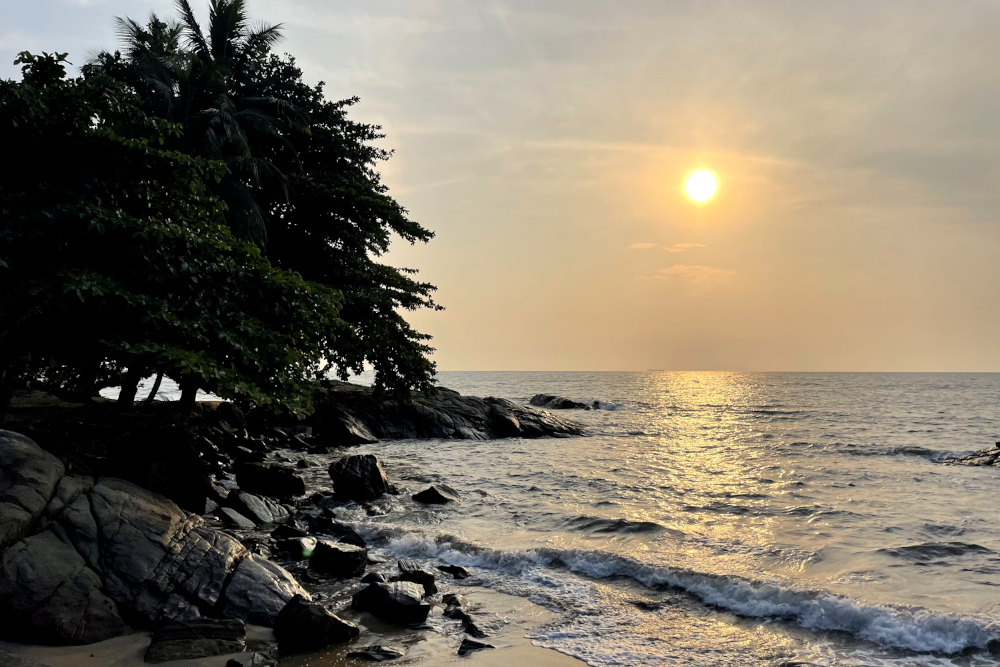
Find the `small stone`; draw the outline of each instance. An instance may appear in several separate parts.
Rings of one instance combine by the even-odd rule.
[[[412,500],[427,504],[443,504],[451,502],[460,502],[460,497],[457,491],[447,485],[439,484],[431,487],[412,496]]]
[[[459,580],[468,578],[470,574],[466,568],[455,565],[446,564],[437,566],[438,569],[446,573],[451,574],[454,578]]]
[[[464,638],[459,648],[458,653],[459,656],[464,656],[474,651],[488,649],[495,649],[494,645],[481,642],[468,638]]]
[[[434,574],[424,569],[414,561],[402,560],[398,560],[397,562],[400,573],[396,579],[400,581],[408,581],[419,584],[423,587],[426,595],[432,595],[437,593],[437,589]]]
[[[346,657],[351,658],[379,662],[401,658],[405,655],[405,651],[400,647],[380,644],[364,647],[362,650],[349,652]]]
[[[306,458],[302,458],[297,462],[296,466],[301,469],[315,467],[316,464],[312,461]]]
[[[477,626],[473,619],[466,614],[462,620],[465,632],[475,638],[480,639],[488,637],[489,635]]]

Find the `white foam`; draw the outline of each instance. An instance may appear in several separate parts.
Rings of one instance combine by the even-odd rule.
[[[476,546],[453,536],[443,535],[433,540],[414,533],[395,531],[386,546],[394,553],[411,557],[436,558],[450,563],[539,581],[540,569],[561,568],[596,579],[627,577],[649,588],[671,587],[685,591],[703,602],[746,617],[785,620],[809,629],[845,632],[883,647],[926,652],[957,653],[969,648],[981,648],[1000,631],[994,624],[971,617],[934,612],[924,609],[871,604],[822,591],[809,591],[778,584],[756,582],[732,576],[714,575],[676,568],[651,566],[631,558],[600,551],[542,549],[523,551],[504,551]]]

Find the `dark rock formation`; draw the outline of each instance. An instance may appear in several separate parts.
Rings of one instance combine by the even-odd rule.
[[[320,573],[346,579],[364,574],[367,564],[367,549],[348,544],[331,542],[326,540],[318,540],[309,562],[310,569]]]
[[[126,624],[149,628],[165,622],[192,620],[221,609],[221,615],[269,626],[294,594],[308,595],[286,571],[261,557],[253,555],[231,535],[208,528],[201,517],[187,513],[166,498],[120,479],[64,477],[62,466],[26,438],[0,430],[0,461],[5,468],[0,492],[17,499],[5,501],[1,535],[22,537],[6,549],[0,559],[0,614],[25,637],[41,643],[91,643],[127,632]],[[20,480],[37,479],[28,492],[16,492]],[[23,469],[13,464],[24,461]]]
[[[377,439],[363,422],[348,412],[331,407],[318,422],[315,429],[316,437],[320,444],[330,447],[341,447],[375,443]]]
[[[372,583],[352,597],[352,608],[358,611],[369,612],[384,622],[401,625],[420,623],[425,622],[431,605],[422,601],[424,591],[422,587],[410,582],[395,582],[393,583]]]
[[[592,406],[581,402],[577,402],[567,398],[548,394],[536,394],[528,401],[532,405],[549,409],[574,409],[591,410]]]
[[[450,502],[459,502],[460,498],[459,493],[447,485],[439,484],[431,487],[412,496],[412,500],[427,504],[444,504]]]
[[[287,508],[267,498],[242,491],[229,494],[226,501],[227,506],[235,510],[258,525],[273,523],[282,523],[291,519],[291,513]]]
[[[381,574],[376,572],[372,572],[367,574],[361,578],[361,583],[379,583],[386,582],[385,577]]]
[[[423,586],[425,596],[437,593],[437,589],[434,574],[420,567],[420,565],[412,561],[406,560],[398,560],[397,563],[400,573],[395,580],[412,582]]]
[[[464,638],[459,648],[458,653],[459,656],[464,656],[472,652],[479,650],[496,648],[493,645],[477,641],[469,638]]]
[[[1000,442],[997,442],[993,448],[981,450],[972,453],[958,458],[945,460],[944,464],[949,465],[982,466],[990,466],[1000,468]]]
[[[237,483],[242,490],[251,493],[278,498],[288,498],[304,495],[306,491],[305,480],[292,469],[282,466],[259,463],[246,463],[236,466],[236,475]]]
[[[216,511],[216,516],[225,522],[233,525],[242,530],[253,530],[257,525],[251,520],[232,508],[228,507],[219,507]]]
[[[470,575],[467,569],[461,566],[447,564],[438,566],[436,568],[451,575],[456,579],[467,579]]]
[[[246,633],[243,621],[238,619],[200,619],[165,624],[155,629],[144,659],[148,663],[159,663],[169,661],[194,659],[246,651]]]
[[[383,645],[379,644],[365,647],[361,650],[349,652],[346,657],[356,659],[378,662],[401,658],[405,655],[405,651],[400,647],[389,645]]]
[[[333,482],[335,497],[345,500],[352,500],[361,502],[373,500],[386,493],[395,493],[395,487],[390,484],[378,459],[372,454],[345,457],[331,464],[329,468],[329,474]]]
[[[359,635],[359,628],[354,624],[343,620],[319,604],[308,601],[300,596],[296,596],[280,611],[274,626],[274,633],[283,652],[294,652],[320,649],[330,644],[346,642]]]
[[[299,560],[310,557],[317,544],[317,539],[312,537],[298,537],[296,538],[288,538],[276,541],[276,551],[286,553],[294,560]]]
[[[581,435],[585,432],[580,424],[500,398],[467,397],[441,387],[434,395],[414,393],[409,404],[400,403],[387,396],[376,397],[371,388],[331,381],[326,381],[323,390],[315,396],[317,410],[312,420],[318,433],[338,428],[334,423],[348,419],[364,425],[371,436],[385,439],[420,438],[468,439],[479,440],[509,437],[540,437],[558,435]]]
[[[329,517],[322,516],[320,517],[311,517],[308,519],[310,530],[316,534],[326,535],[335,537],[341,542],[354,545],[363,548],[368,546],[364,539],[356,530]]]

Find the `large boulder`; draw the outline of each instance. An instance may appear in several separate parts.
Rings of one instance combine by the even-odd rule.
[[[304,479],[291,468],[282,466],[259,463],[245,463],[237,466],[236,471],[236,477],[237,483],[242,490],[250,493],[279,498],[290,498],[306,494],[306,485]]]
[[[395,488],[388,480],[379,460],[373,454],[348,456],[332,463],[329,468],[329,474],[333,482],[335,497],[344,500],[352,500],[361,502],[373,500],[387,493],[396,493]]]
[[[318,422],[315,429],[315,437],[321,445],[328,447],[340,447],[374,443],[379,440],[373,435],[364,422],[343,410],[328,410]]]
[[[30,641],[51,644],[85,644],[100,641],[124,634],[127,630],[114,601],[103,593],[101,580],[72,546],[62,541],[51,531],[47,530],[18,542],[6,550],[0,562],[0,607],[8,633]]]
[[[32,440],[18,433],[0,429],[0,551],[28,534],[51,499],[65,471],[63,464],[55,457],[39,448]]]
[[[340,578],[351,578],[363,574],[367,565],[367,549],[344,543],[336,543],[326,540],[319,540],[312,552],[309,563],[310,570]]]
[[[282,652],[295,652],[321,649],[330,644],[346,642],[359,635],[360,631],[355,624],[341,619],[323,606],[309,601],[300,596],[294,596],[279,613],[274,626],[274,632]]]
[[[289,601],[297,595],[309,600],[311,596],[286,570],[266,559],[256,555],[249,555],[241,561],[233,573],[225,592],[223,615],[230,618],[240,618],[249,623],[268,626],[273,626],[279,613]]]
[[[12,526],[4,525],[4,535],[27,534],[7,548],[0,560],[0,617],[21,636],[40,643],[89,643],[127,632],[126,623],[144,629],[175,621],[191,621],[208,612],[255,623],[271,625],[284,605],[297,594],[309,597],[287,571],[259,556],[252,555],[231,535],[207,527],[201,517],[185,512],[167,498],[120,479],[61,477],[61,468],[28,439],[5,434],[0,440],[0,463],[8,491],[18,485],[26,488],[10,501]],[[39,483],[29,492],[25,484],[15,481],[38,478]],[[37,475],[38,461],[49,474]],[[22,460],[24,470],[10,463]],[[47,499],[40,512],[38,498]]]
[[[268,498],[241,491],[234,493],[230,493],[226,500],[226,504],[243,516],[249,519],[258,525],[273,523],[283,523],[288,521],[292,518],[289,510],[285,507]]]
[[[384,622],[401,625],[406,625],[425,622],[431,605],[422,601],[424,591],[421,586],[410,582],[394,582],[392,583],[371,583],[352,597],[352,608],[358,611],[369,612]]]
[[[158,663],[177,660],[189,660],[246,651],[246,634],[244,621],[236,619],[216,619],[200,618],[195,620],[170,623],[159,626],[153,631],[151,641],[144,657],[145,663]]]

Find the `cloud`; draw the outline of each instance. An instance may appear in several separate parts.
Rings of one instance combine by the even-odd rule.
[[[691,243],[686,242],[684,243],[679,243],[672,246],[666,246],[662,248],[668,252],[675,253],[683,252],[685,249],[694,248],[703,248],[708,246],[703,244]]]
[[[628,247],[631,249],[647,249],[654,248],[658,245],[655,243],[645,243],[639,242],[641,243],[634,243]]]
[[[712,281],[728,278],[736,274],[736,270],[728,270],[700,265],[689,265],[679,264],[672,267],[659,270],[655,277],[661,279],[669,279],[674,276],[679,276],[684,282],[688,283],[703,284]]]

